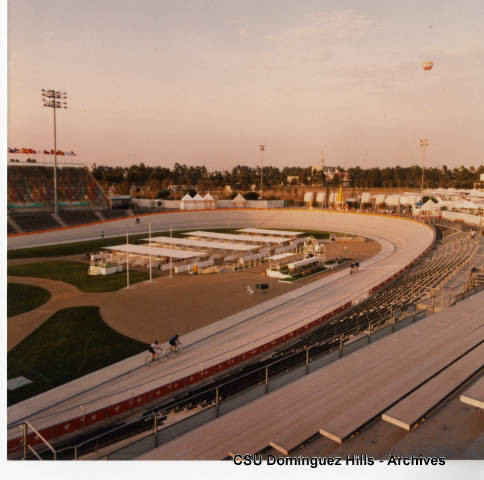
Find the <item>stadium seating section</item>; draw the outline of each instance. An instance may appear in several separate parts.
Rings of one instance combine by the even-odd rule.
[[[32,164],[34,165],[8,165],[8,207],[46,207],[53,206],[54,199],[53,176],[53,167]],[[58,201],[60,206],[69,205],[106,208],[107,200],[104,193],[94,180],[85,167],[63,166],[58,169],[57,182],[58,186]]]

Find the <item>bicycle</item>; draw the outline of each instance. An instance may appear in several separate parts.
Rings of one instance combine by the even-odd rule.
[[[168,346],[165,352],[165,355],[169,357],[172,355],[179,353],[183,348],[181,344],[180,343],[176,345],[176,349],[175,350],[174,346]]]
[[[155,362],[159,360],[163,356],[163,352],[160,348],[160,350],[157,350],[154,357],[153,356],[151,353],[145,358],[144,363],[145,366],[149,366],[150,364]]]

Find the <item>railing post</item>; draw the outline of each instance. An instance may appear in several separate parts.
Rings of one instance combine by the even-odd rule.
[[[340,359],[342,357],[343,349],[343,337],[341,334],[340,338],[339,349],[339,355]]]
[[[270,366],[266,365],[265,370],[265,391],[266,395],[268,393],[269,383],[269,367]]]
[[[78,460],[78,447],[77,444],[74,448],[74,460]]]
[[[23,460],[26,460],[27,458],[27,424],[25,423],[24,422],[22,426],[23,436]]]
[[[155,413],[154,418],[154,444],[155,448],[159,445],[157,445],[158,427],[158,415],[159,414]]]
[[[306,346],[305,364],[305,373],[308,374],[309,372],[309,348],[310,347]]]
[[[216,417],[219,417],[219,406],[220,402],[219,391],[219,387],[216,387]]]

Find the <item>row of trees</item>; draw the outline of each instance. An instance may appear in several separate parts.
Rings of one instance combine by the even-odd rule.
[[[229,184],[233,189],[248,190],[253,185],[260,186],[260,169],[242,165],[235,166],[232,170],[208,171],[205,166],[189,166],[176,163],[173,168],[147,166],[142,163],[128,167],[92,166],[92,172],[95,178],[105,186],[114,185],[118,187],[135,185],[149,187],[153,191],[157,189],[167,189],[172,185],[185,185],[189,187],[197,186],[203,190],[220,189]],[[363,169],[359,167],[351,168],[347,170],[351,186],[358,188],[420,188],[423,169],[417,165],[409,167],[392,167]],[[446,167],[425,169],[425,187],[430,188],[445,187],[472,188],[475,182],[479,181],[479,174],[484,172],[484,164],[478,168],[464,167],[450,169]],[[323,172],[312,172],[310,167],[286,167],[281,170],[276,167],[268,166],[263,168],[263,180],[264,188],[278,187],[287,184],[288,176],[299,177],[300,184],[311,185],[338,184],[342,178],[338,176],[327,182]]]

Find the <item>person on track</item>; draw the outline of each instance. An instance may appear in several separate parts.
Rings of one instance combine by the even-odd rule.
[[[151,353],[152,357],[152,361],[154,361],[156,358],[156,354],[161,351],[161,348],[159,344],[158,340],[154,340],[154,342],[148,347],[148,351]]]
[[[177,352],[179,347],[181,347],[181,343],[179,339],[179,334],[176,334],[176,335],[171,338],[170,338],[169,342],[170,348],[173,352]]]

